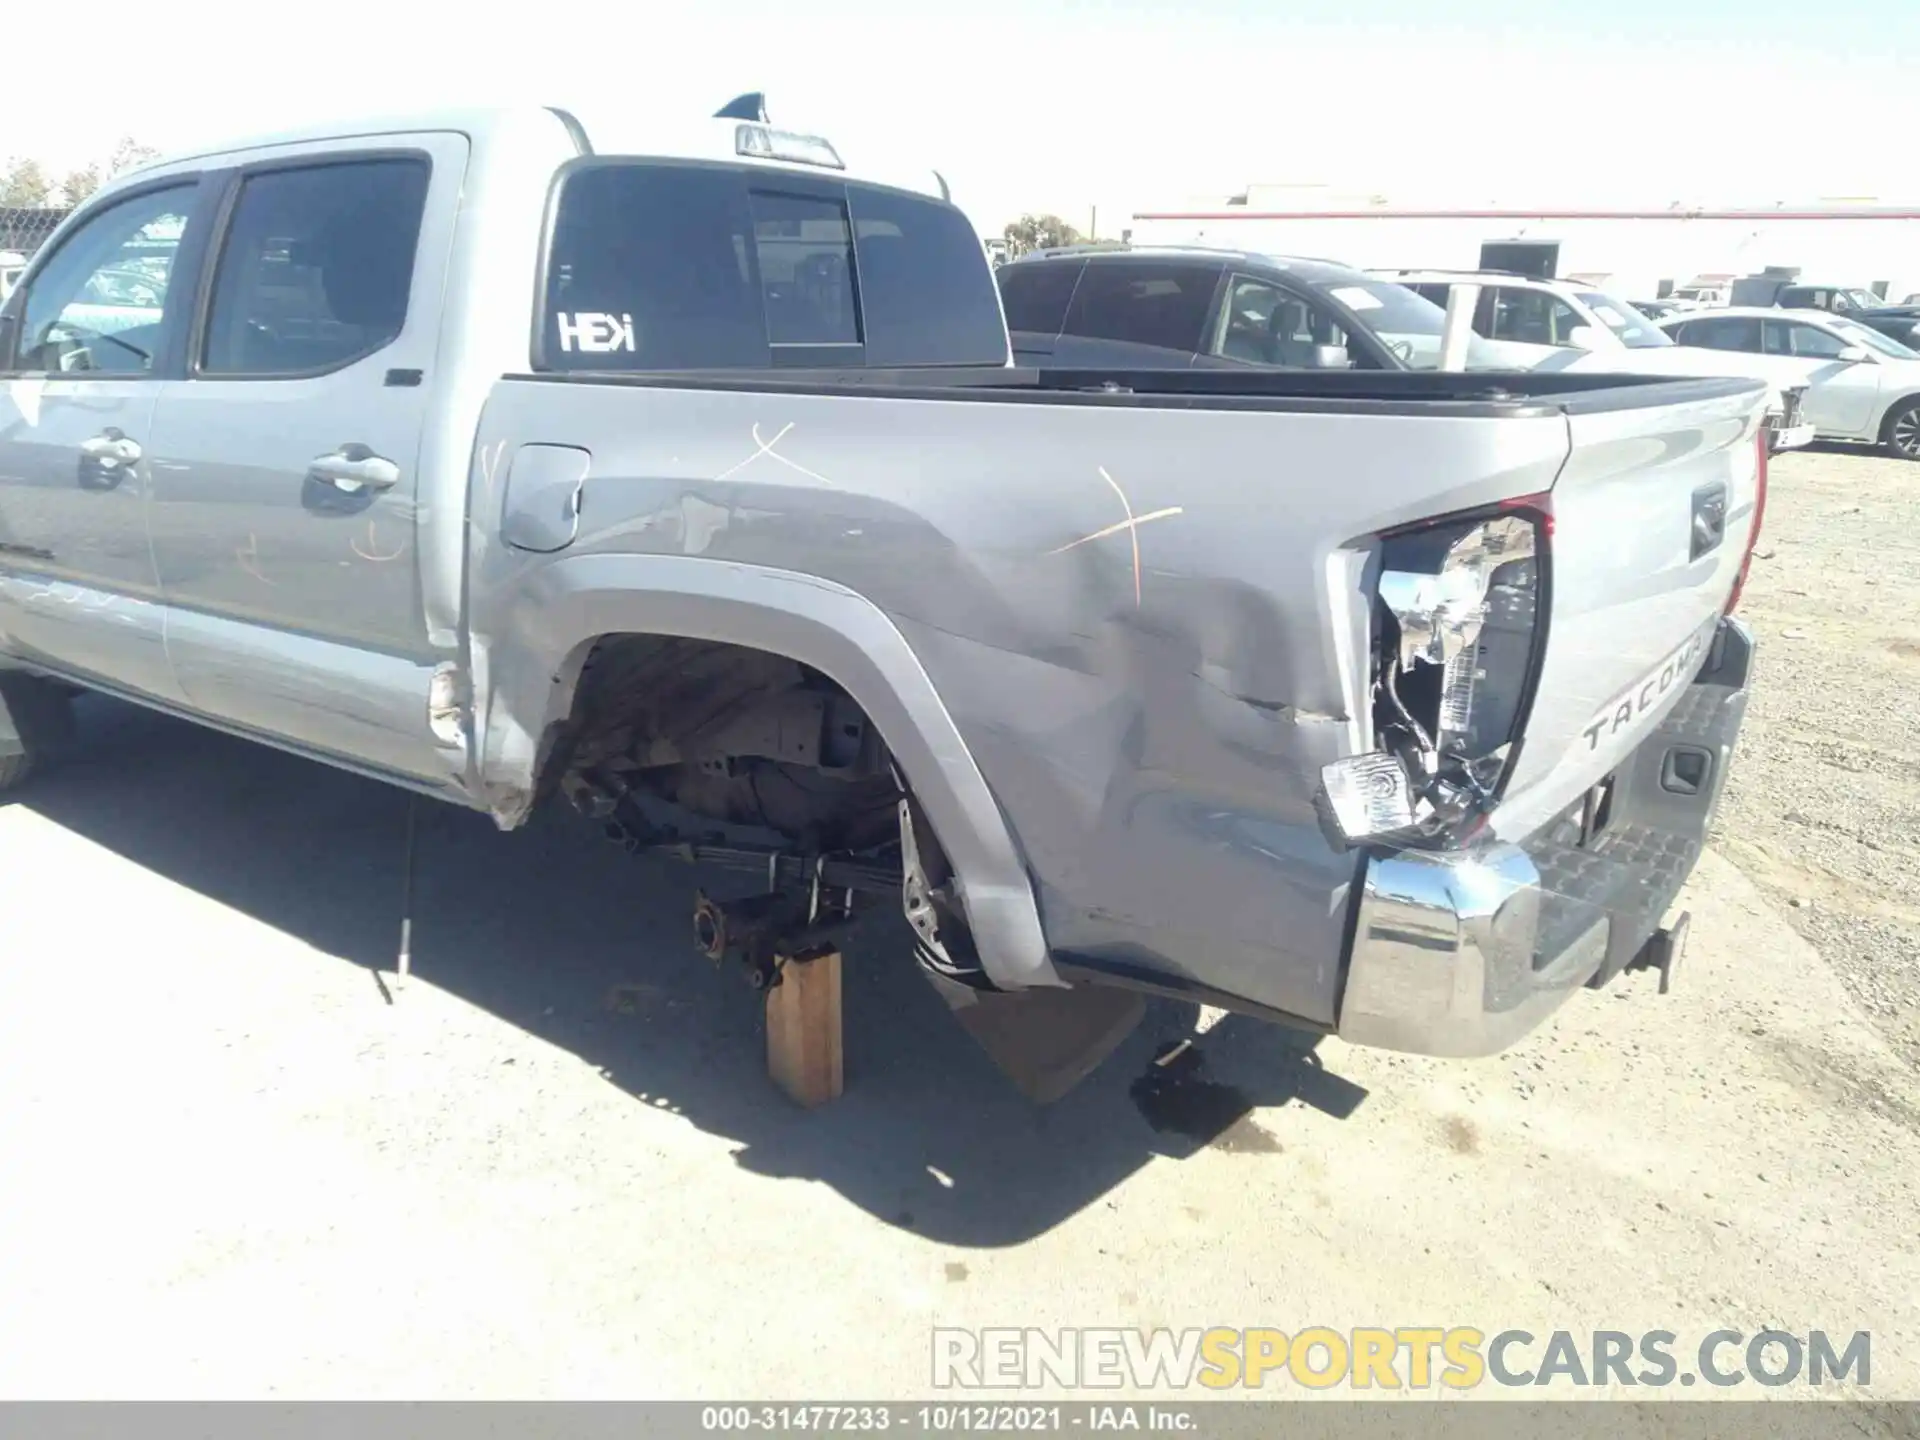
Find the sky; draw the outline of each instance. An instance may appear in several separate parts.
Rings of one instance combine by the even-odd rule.
[[[32,156],[58,171],[106,156],[123,135],[168,152],[335,116],[514,101],[706,114],[743,90],[764,90],[774,123],[827,135],[851,163],[937,167],[983,231],[1026,211],[1050,211],[1113,235],[1134,209],[1184,208],[1259,184],[1322,185],[1403,202],[1628,204],[1804,202],[1827,196],[1920,202],[1920,0],[1162,0],[700,0],[570,0],[508,9],[403,0],[325,0],[318,4],[177,0],[165,7],[93,0],[80,4],[29,3],[13,16],[0,118],[0,156]]]

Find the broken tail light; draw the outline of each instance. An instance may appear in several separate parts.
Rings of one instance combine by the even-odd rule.
[[[1388,839],[1404,843],[1456,843],[1470,835],[1500,793],[1531,699],[1546,626],[1546,579],[1553,518],[1548,494],[1505,502],[1494,510],[1441,519],[1382,535],[1371,652],[1374,750],[1326,765],[1316,800],[1325,827],[1343,846]]]
[[[1754,512],[1739,570],[1722,615],[1731,615],[1741,599],[1761,532],[1768,491],[1770,445],[1768,434],[1763,426],[1756,439],[1756,466]]]

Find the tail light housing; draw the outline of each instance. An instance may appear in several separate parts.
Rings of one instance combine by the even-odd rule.
[[[1723,614],[1731,615],[1741,599],[1761,532],[1768,493],[1770,447],[1768,432],[1762,427],[1756,438],[1756,467],[1754,513],[1740,567]]]
[[[1376,841],[1445,846],[1470,840],[1499,796],[1526,720],[1544,647],[1553,520],[1550,495],[1539,493],[1484,510],[1438,519],[1381,535],[1371,646],[1371,690],[1374,749],[1324,766],[1316,802],[1324,829],[1340,848]]]

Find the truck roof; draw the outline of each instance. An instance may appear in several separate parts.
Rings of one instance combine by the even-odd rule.
[[[453,108],[339,117],[270,132],[249,134],[162,157],[131,175],[262,148],[435,131],[465,134],[479,146],[559,129],[573,134],[585,153],[719,161],[889,185],[948,199],[946,183],[932,167],[899,171],[892,167],[861,169],[850,163],[839,169],[739,153],[735,140],[740,125],[759,123],[705,114],[664,111],[659,107],[591,102],[583,108],[530,104]],[[826,140],[844,162],[847,154],[832,138],[771,122],[760,128]]]

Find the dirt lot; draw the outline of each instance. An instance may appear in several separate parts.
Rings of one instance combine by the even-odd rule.
[[[1717,844],[1783,909],[1909,1062],[1920,1066],[1920,466],[1841,447],[1825,447],[1776,460],[1764,534],[1743,610],[1759,636],[1759,676],[1729,794],[1718,823]]]
[[[1918,468],[1846,454],[1784,461],[1750,609],[1765,639],[1758,693],[1720,835],[1688,890],[1693,937],[1674,995],[1658,999],[1648,976],[1580,996],[1507,1056],[1440,1062],[1300,1041],[1230,1018],[1201,1039],[1214,1102],[1193,1122],[1157,1129],[1141,1096],[1156,1045],[1194,1029],[1192,1009],[1164,1004],[1106,1066],[1055,1108],[1031,1109],[1000,1080],[902,959],[900,933],[879,929],[848,950],[848,1095],[822,1112],[796,1113],[768,1084],[753,997],[687,944],[689,876],[628,859],[564,816],[505,837],[479,818],[429,806],[420,831],[412,984],[393,987],[405,800],[378,785],[141,712],[100,703],[87,711],[84,756],[0,810],[0,1277],[0,1397],[897,1397],[930,1395],[930,1327],[1474,1325],[1486,1330],[1672,1329],[1686,1346],[1715,1329],[1872,1332],[1872,1396],[1920,1400],[1920,1072],[1915,1069],[1916,623]],[[1752,1386],[1634,1393],[1754,1398]]]

